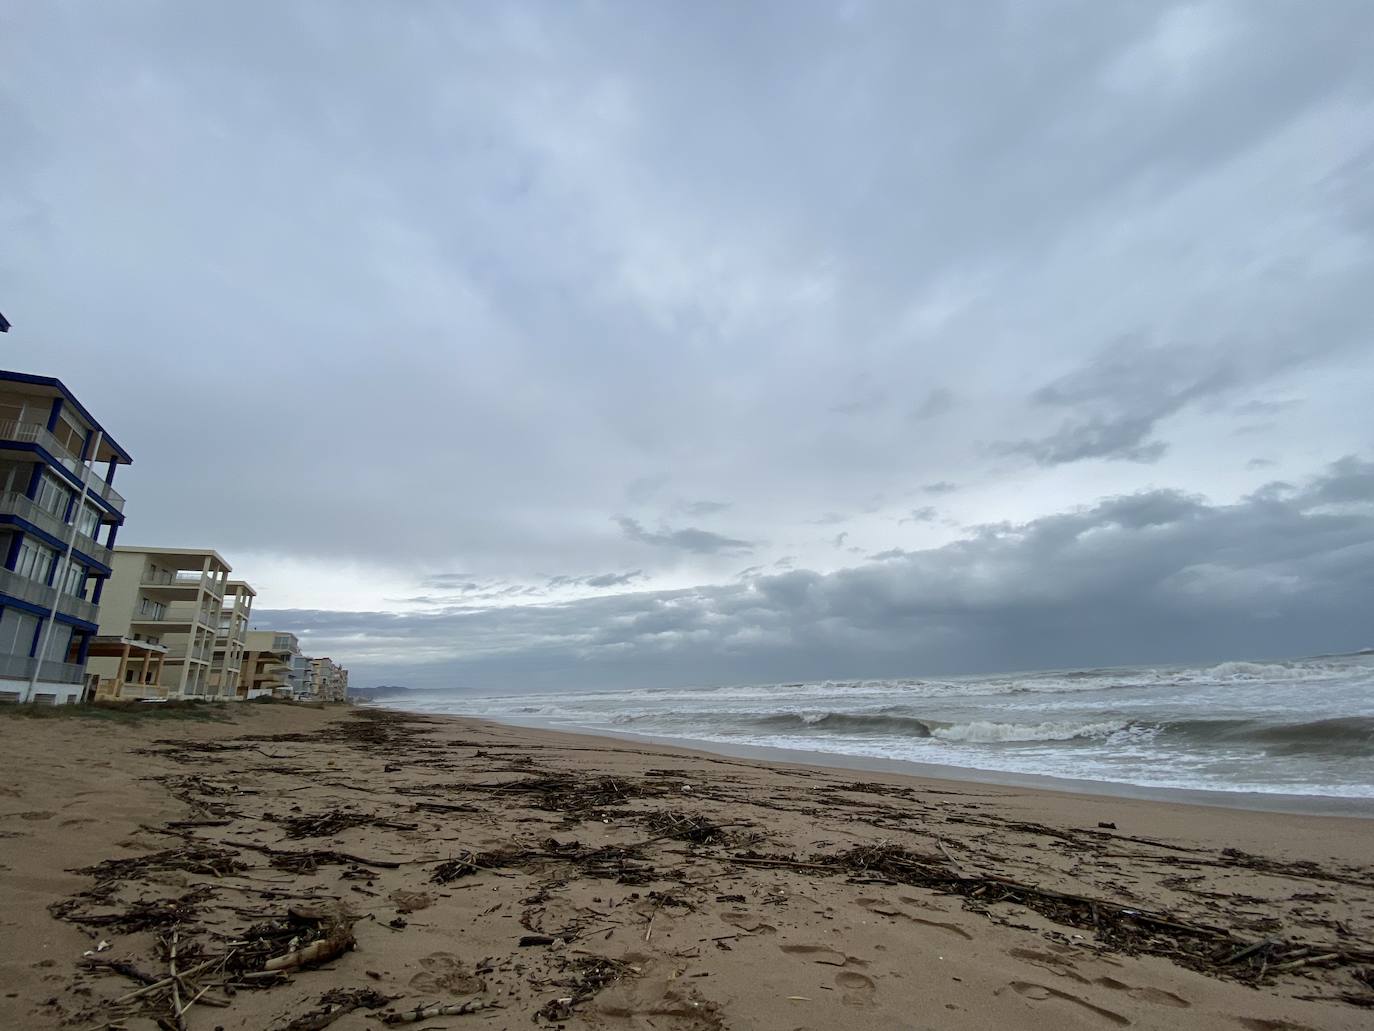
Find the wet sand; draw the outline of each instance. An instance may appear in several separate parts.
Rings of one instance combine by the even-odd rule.
[[[741,759],[656,745],[372,709],[241,705],[224,721],[0,718],[0,740],[11,774],[1,792],[0,1026],[294,1030],[406,1027],[734,1029],[1233,1028],[1255,1031],[1369,1027],[1374,1013],[1374,821],[1340,816],[1275,814]]]

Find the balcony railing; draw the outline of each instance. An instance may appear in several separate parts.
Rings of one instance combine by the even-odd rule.
[[[55,588],[37,582],[9,570],[0,569],[0,591],[19,599],[47,609],[51,608]]]
[[[16,515],[56,538],[65,542],[70,531],[70,525],[20,492],[11,491],[0,493],[0,512]],[[82,533],[78,533],[73,544],[74,548],[107,566],[111,564],[113,555],[110,549]]]
[[[66,594],[59,594],[58,599],[58,611],[90,623],[98,623],[98,605],[85,599]]]
[[[39,671],[38,682],[73,684],[81,683],[84,675],[84,667],[80,665],[48,660],[43,662]],[[31,677],[39,660],[31,657],[7,655],[0,655],[0,676],[10,679],[26,680]]]
[[[37,444],[49,453],[65,468],[77,477],[82,477],[86,464],[65,446],[42,424],[6,420],[0,422],[0,440],[6,440]],[[91,492],[105,499],[115,510],[123,512],[124,498],[92,470],[89,482]]]
[[[216,598],[222,598],[222,592],[217,578],[192,570],[181,570],[174,573],[160,573],[155,577],[144,576],[140,586],[149,587],[202,588]]]
[[[104,480],[92,475],[89,485],[91,492],[103,498],[117,511],[122,512],[125,502],[123,496]]]

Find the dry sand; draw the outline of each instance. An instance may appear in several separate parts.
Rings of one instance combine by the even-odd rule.
[[[248,705],[224,721],[0,718],[10,788],[1,788],[0,1028],[176,1028],[178,1001],[187,1029],[361,1030],[421,1005],[476,1006],[471,1012],[425,1016],[402,1027],[741,1029],[1230,1028],[1251,1031],[1374,1027],[1374,820],[1251,812],[755,762],[604,739],[365,709]],[[353,948],[286,975],[264,971],[270,960],[327,937]],[[166,984],[173,941],[180,980]]]

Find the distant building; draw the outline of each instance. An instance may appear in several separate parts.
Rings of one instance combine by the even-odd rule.
[[[86,665],[98,628],[102,592],[111,573],[112,549],[123,515],[124,500],[112,486],[116,468],[132,461],[60,380],[17,372],[0,371],[0,563],[0,700],[65,703],[81,700],[87,692]],[[0,315],[0,331],[10,327]],[[95,465],[106,465],[102,476]]]
[[[313,668],[315,685],[315,697],[323,701],[346,701],[348,697],[348,671],[328,658],[328,657],[311,659],[311,664]]]
[[[242,667],[245,659],[249,623],[255,590],[244,581],[230,580],[226,585],[220,621],[216,637],[214,655],[210,677],[210,697],[232,700],[238,698]]]
[[[298,655],[293,658],[292,685],[293,697],[300,700],[309,700],[314,698],[316,693],[315,689],[314,670],[312,659],[308,656]]]
[[[231,566],[213,549],[131,548],[115,548],[112,574],[100,609],[100,653],[90,661],[92,670],[100,675],[99,696],[107,698],[235,698],[235,686],[225,687],[222,666],[228,655],[217,649]],[[150,645],[163,649],[154,674],[149,668]]]
[[[266,696],[289,698],[293,697],[292,682],[295,659],[300,655],[298,638],[292,633],[270,630],[250,630],[247,635],[246,648],[239,685],[239,697],[245,699]]]

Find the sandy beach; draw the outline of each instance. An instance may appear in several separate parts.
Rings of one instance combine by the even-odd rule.
[[[1374,821],[1340,816],[1276,814],[747,760],[616,740],[358,707],[232,706],[212,718],[0,717],[0,740],[11,774],[1,792],[0,1027],[252,1029],[531,1027],[681,1029],[1233,1028],[1256,1031],[1370,1027],[1374,1002]]]

